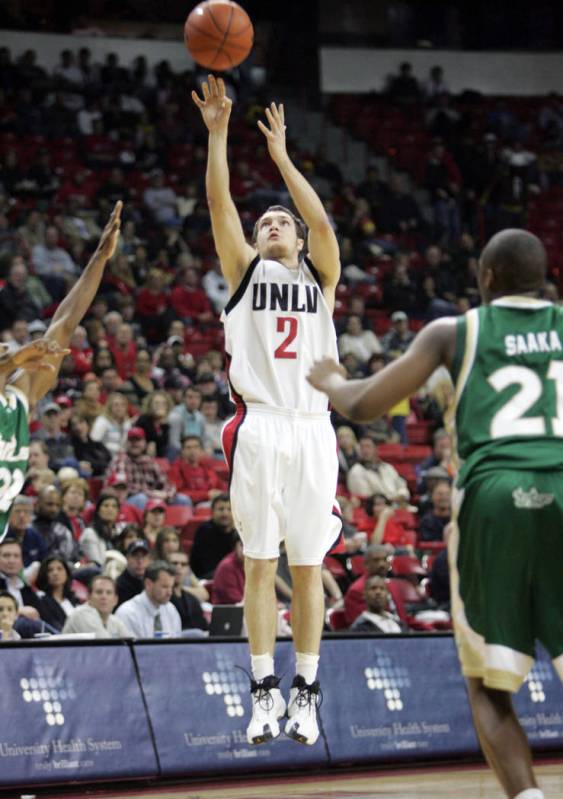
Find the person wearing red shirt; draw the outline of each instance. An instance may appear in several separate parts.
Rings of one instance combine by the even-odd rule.
[[[75,368],[75,373],[81,376],[92,370],[93,351],[88,342],[86,329],[79,325],[75,330],[71,337],[69,346],[71,356],[73,360]]]
[[[117,371],[120,377],[125,380],[131,376],[134,370],[137,351],[137,347],[133,339],[133,331],[131,325],[125,323],[119,325],[114,343],[110,343],[109,348],[114,358]]]
[[[176,487],[178,492],[190,496],[194,505],[204,502],[209,502],[216,496],[226,491],[226,485],[220,479],[214,469],[206,466],[201,463],[204,453],[201,439],[197,436],[190,435],[182,438],[181,454],[173,463],[168,474],[169,479]]]
[[[407,530],[394,518],[395,510],[383,494],[375,494],[372,498],[372,513],[375,523],[370,539],[370,543],[375,544],[388,544],[394,547],[413,547],[416,543],[416,532]]]
[[[165,337],[169,321],[169,313],[168,309],[169,295],[165,288],[166,284],[166,279],[162,270],[153,268],[149,270],[145,284],[138,292],[136,298],[136,311],[143,330],[147,334],[147,340],[160,341]]]
[[[177,316],[186,322],[206,322],[213,319],[213,314],[208,297],[199,285],[199,277],[196,269],[188,267],[179,276],[177,285],[171,290],[171,306]]]
[[[221,560],[215,571],[213,579],[212,600],[213,604],[238,604],[243,601],[245,585],[244,558],[242,540],[237,536],[233,551]]]

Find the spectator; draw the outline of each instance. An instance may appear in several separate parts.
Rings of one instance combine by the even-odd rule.
[[[61,431],[61,419],[60,408],[54,401],[47,404],[44,408],[42,416],[42,427],[33,434],[34,438],[43,441],[47,448],[49,456],[49,467],[56,471],[66,465],[78,465],[74,456],[74,450],[69,436]]]
[[[126,550],[126,568],[119,577],[116,584],[120,605],[143,591],[143,580],[146,569],[151,561],[149,544],[143,539],[138,538],[129,544]]]
[[[154,499],[147,502],[144,508],[143,517],[143,536],[153,549],[156,545],[158,536],[164,528],[165,519],[166,505],[162,500]],[[159,556],[155,559],[161,559]]]
[[[76,412],[85,417],[91,427],[95,421],[104,411],[104,406],[101,400],[101,394],[102,390],[100,381],[94,373],[90,372],[83,376],[83,389],[82,394],[75,405]]]
[[[449,473],[442,466],[435,466],[425,471],[425,493],[420,494],[418,502],[419,512],[421,517],[427,513],[432,511],[433,506],[432,499],[432,494],[435,486],[440,482],[450,483],[451,479]]]
[[[390,276],[385,279],[384,288],[384,306],[392,310],[405,309],[408,311],[414,310],[417,305],[417,286],[409,271],[409,255],[399,254],[396,258],[395,266]]]
[[[146,441],[144,429],[138,427],[133,427],[128,431],[126,450],[117,453],[113,458],[108,469],[108,479],[115,473],[125,474],[127,479],[128,493],[127,502],[143,509],[150,498],[169,502],[176,504],[188,505],[192,502],[184,495],[176,493],[176,488],[162,472],[154,458],[146,454]]]
[[[182,450],[179,458],[173,463],[168,475],[180,493],[189,495],[194,505],[204,502],[208,502],[219,494],[224,493],[226,487],[215,470],[201,463],[204,455],[201,439],[196,436],[186,436],[182,441]]]
[[[150,185],[145,191],[143,197],[144,204],[152,214],[157,222],[164,224],[171,224],[175,225],[180,223],[178,212],[178,199],[176,193],[171,187],[165,186],[164,174],[161,169],[155,168],[150,175]]]
[[[70,634],[93,633],[95,638],[99,639],[132,637],[132,634],[125,622],[112,613],[118,601],[115,582],[109,577],[104,575],[96,575],[90,583],[90,595],[87,602],[73,611],[69,616],[62,630],[63,634]]]
[[[13,323],[16,318],[24,319],[28,322],[35,320],[40,314],[40,309],[31,295],[27,287],[28,271],[23,262],[13,261],[10,267],[5,285],[0,291],[0,313],[2,330],[8,329]]]
[[[28,343],[29,339],[28,328],[26,320],[21,318],[15,318],[10,329],[8,342],[11,348],[16,349]]]
[[[67,434],[69,431],[70,419],[74,409],[73,403],[71,398],[64,395],[55,396],[54,402],[59,406],[60,412],[60,418],[61,430]]]
[[[90,435],[90,424],[85,416],[75,412],[71,418],[70,424],[71,440],[75,457],[78,462],[81,473],[89,477],[91,476],[98,477],[104,474],[111,459],[111,454],[107,447],[100,441],[93,440]]]
[[[421,90],[417,80],[412,73],[412,65],[407,62],[402,62],[399,67],[399,74],[389,76],[387,91],[390,99],[394,102],[401,104],[410,104],[419,100],[421,95]]]
[[[208,625],[206,620],[199,600],[190,589],[185,586],[186,576],[189,570],[189,560],[187,554],[180,550],[170,554],[168,561],[171,567],[175,569],[174,589],[171,599],[172,603],[180,615],[182,630],[197,629],[204,631],[208,629]]]
[[[402,504],[409,501],[410,495],[406,482],[392,465],[384,462],[379,457],[376,443],[369,437],[362,436],[359,442],[360,460],[350,469],[347,479],[348,490],[353,494],[365,498],[377,493],[383,494],[390,502]]]
[[[375,574],[366,578],[364,590],[367,609],[358,616],[350,627],[351,631],[366,633],[401,633],[407,628],[400,623],[398,618],[387,610],[390,596],[387,584],[384,577]]]
[[[422,495],[427,489],[425,479],[427,471],[431,468],[439,466],[447,472],[452,469],[451,463],[452,451],[451,435],[445,429],[441,428],[434,432],[433,439],[433,450],[431,455],[418,464],[415,469],[418,477],[417,488],[417,493]]]
[[[432,510],[424,514],[420,522],[419,535],[420,539],[424,541],[441,541],[443,538],[444,529],[451,519],[451,488],[448,482],[444,481],[439,481],[434,487],[431,494]]]
[[[132,402],[138,407],[155,391],[156,385],[151,376],[152,370],[152,358],[149,350],[144,348],[139,348],[137,351],[134,364],[134,369],[123,385],[122,390],[130,397]]]
[[[112,392],[107,399],[104,411],[101,415],[97,417],[90,431],[90,436],[93,441],[101,443],[113,456],[120,452],[126,441],[127,434],[132,424],[128,412],[128,405],[126,397],[121,392]]]
[[[206,272],[201,281],[203,288],[217,315],[220,315],[224,309],[229,299],[230,293],[228,284],[222,273],[221,266],[219,260],[215,259],[213,263],[213,267]]]
[[[208,297],[199,285],[199,274],[195,268],[189,267],[179,274],[176,285],[171,292],[171,306],[178,318],[189,325],[205,324],[213,319],[213,314]]]
[[[5,641],[9,641],[20,640],[20,636],[14,628],[14,625],[18,616],[18,606],[16,600],[12,594],[3,589],[0,593],[0,642]]]
[[[386,579],[390,571],[390,558],[391,548],[385,545],[373,544],[367,548],[364,559],[365,572],[350,585],[345,594],[344,598],[345,618],[347,625],[351,626],[357,617],[366,609],[365,592],[365,581],[369,576],[377,575]],[[403,619],[404,615],[404,608],[396,589],[392,583],[387,583],[390,593],[389,610]]]
[[[0,543],[0,591],[6,591],[14,597],[17,603],[18,615],[31,620],[39,620],[40,599],[23,577],[23,561],[21,544],[14,539],[4,538]]]
[[[41,536],[46,546],[49,555],[57,555],[67,562],[76,563],[79,559],[79,552],[78,545],[73,536],[72,530],[59,521],[58,517],[61,509],[61,496],[56,486],[50,485],[41,489],[39,493],[36,508],[36,514],[33,522],[33,526]]]
[[[184,439],[188,436],[197,437],[203,441],[204,429],[204,419],[200,409],[202,396],[199,387],[190,386],[184,391],[183,402],[173,408],[168,417],[169,429],[169,445],[172,455],[179,454]]]
[[[204,418],[204,437],[205,449],[208,454],[223,461],[224,457],[222,446],[222,432],[224,425],[224,421],[219,415],[220,402],[218,396],[204,396],[202,400],[201,411]]]
[[[245,582],[244,559],[243,544],[237,534],[235,541],[233,551],[224,557],[218,564],[214,574],[212,598],[213,604],[241,604],[244,599]]]
[[[67,251],[59,246],[59,233],[56,227],[48,225],[45,236],[45,243],[34,246],[32,252],[32,259],[36,272],[43,280],[48,291],[55,300],[62,300],[70,280],[78,275],[78,268]]]
[[[413,531],[407,531],[394,519],[395,511],[385,496],[381,494],[375,494],[372,498],[372,513],[375,523],[370,539],[370,544],[384,544],[389,545],[395,548],[404,547],[412,547],[416,542],[416,533]]]
[[[407,314],[403,311],[395,311],[391,316],[391,328],[383,338],[382,343],[385,354],[390,358],[397,358],[407,350],[415,335],[409,328],[409,322]]]
[[[359,461],[359,454],[357,437],[353,429],[346,425],[342,425],[337,428],[336,434],[338,446],[338,454],[340,477],[345,480],[348,473],[352,466]]]
[[[129,323],[120,322],[115,333],[115,339],[111,334],[111,328],[108,328],[108,338],[109,348],[114,359],[116,369],[122,380],[128,379],[133,372],[137,353],[137,348],[134,340],[133,329]]]
[[[143,401],[142,412],[134,424],[144,430],[148,444],[147,449],[148,454],[164,459],[168,455],[169,429],[168,418],[173,406],[171,398],[167,392],[157,390],[147,395]]]
[[[72,612],[78,602],[71,588],[72,576],[69,566],[64,560],[56,556],[50,556],[43,560],[37,577],[36,584],[40,601],[39,610],[42,620],[58,631],[62,630],[67,618]]]
[[[84,529],[84,521],[81,515],[85,508],[89,493],[88,484],[84,479],[76,478],[64,482],[61,487],[61,510],[57,518],[64,526],[69,528],[72,532],[74,539],[78,541]]]
[[[434,213],[435,237],[444,241],[453,243],[459,237],[460,229],[460,220],[458,200],[462,179],[460,171],[452,156],[447,151],[441,138],[435,138],[427,158],[424,171],[424,187],[430,192]]]
[[[165,273],[159,269],[154,268],[149,270],[145,283],[136,296],[136,313],[148,342],[153,343],[160,342],[164,338],[170,316],[168,292],[166,288],[167,281]]]
[[[104,566],[107,551],[113,548],[117,534],[116,523],[120,508],[118,499],[113,493],[102,492],[98,498],[94,515],[90,524],[84,531],[80,538],[80,549],[89,564],[100,567]]]
[[[438,96],[449,92],[448,86],[444,78],[443,68],[438,65],[431,67],[429,74],[429,77],[424,85],[424,92],[426,99],[430,101]]]
[[[346,328],[346,332],[341,335],[338,340],[338,347],[341,356],[351,353],[355,355],[360,361],[365,362],[374,354],[382,352],[382,347],[376,335],[370,330],[363,330],[361,316],[352,314],[348,316]]]
[[[13,502],[10,513],[7,537],[15,540],[20,544],[22,549],[23,565],[26,569],[35,564],[38,569],[39,564],[47,554],[47,548],[43,539],[31,524],[33,513],[33,503],[30,497],[19,495]]]
[[[448,550],[447,545],[453,528],[451,523],[444,527],[443,536],[443,540],[446,546],[438,553],[434,559],[430,570],[429,581],[430,593],[440,609],[450,612],[450,580],[448,554]]]
[[[214,571],[221,560],[232,551],[237,534],[235,530],[232,517],[230,500],[227,494],[220,494],[214,497],[211,504],[212,514],[211,520],[203,523],[197,528],[190,556],[192,568],[196,576],[201,579],[213,579]]]
[[[164,561],[156,561],[146,568],[144,580],[144,589],[141,593],[119,606],[116,612],[117,617],[122,620],[137,638],[147,638],[158,637],[163,634],[167,636],[180,636],[182,628],[180,615],[171,601],[174,587],[176,573],[175,569]]]

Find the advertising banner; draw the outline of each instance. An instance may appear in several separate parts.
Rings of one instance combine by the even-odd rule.
[[[538,750],[563,749],[563,684],[555,672],[548,654],[542,647],[538,647],[537,658],[533,667],[528,675],[524,684],[516,696],[514,701],[515,707],[532,748]]]
[[[161,642],[157,645],[141,643],[134,645],[163,775],[207,773],[220,774],[243,770],[266,770],[272,768],[302,768],[308,766],[321,766],[327,763],[327,753],[323,736],[312,747],[300,745],[281,734],[279,738],[268,744],[253,746],[247,745],[245,733],[250,719],[249,677],[238,667],[249,668],[248,647],[246,643],[223,643],[211,645]],[[282,691],[286,699],[294,674],[293,649],[288,641],[276,645],[276,671],[282,678]]]
[[[44,644],[3,649],[0,661],[0,683],[2,690],[0,721],[0,786],[96,779],[145,777],[157,775],[157,765],[141,694],[130,650],[124,645],[60,647]]]
[[[466,694],[452,637],[351,639],[346,643],[337,640],[323,642],[321,653],[321,684],[326,687],[321,712],[332,762],[382,762],[421,759],[458,754],[476,753],[478,749]]]

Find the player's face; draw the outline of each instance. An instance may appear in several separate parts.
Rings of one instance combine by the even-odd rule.
[[[294,221],[288,214],[281,212],[268,212],[261,217],[258,224],[256,246],[261,258],[277,260],[297,258],[303,245],[303,239],[298,239]]]

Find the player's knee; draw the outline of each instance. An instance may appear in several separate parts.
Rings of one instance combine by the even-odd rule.
[[[299,566],[291,565],[290,568],[294,589],[300,586],[308,587],[317,585],[322,583],[321,576],[321,565],[309,566]]]
[[[244,566],[245,570],[246,583],[253,583],[272,582],[274,581],[277,568],[277,559],[258,559],[246,557]]]

